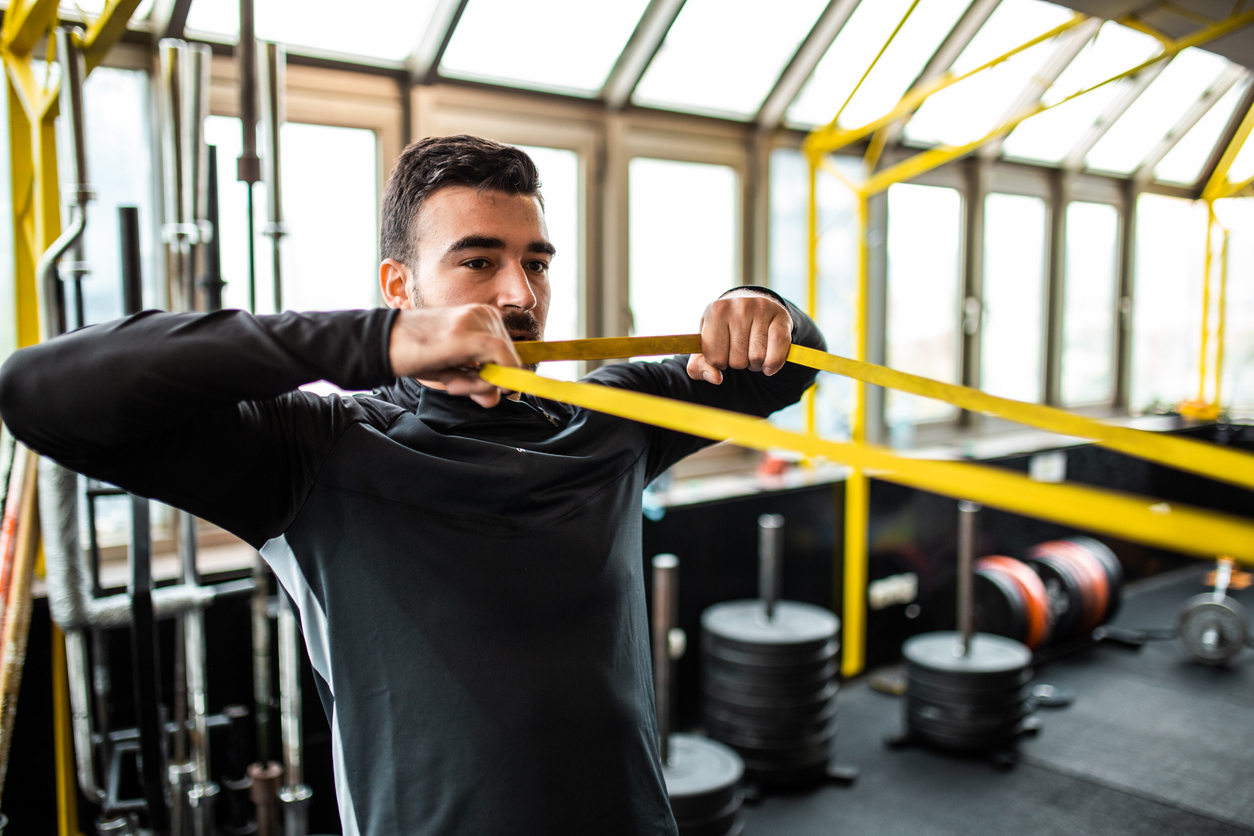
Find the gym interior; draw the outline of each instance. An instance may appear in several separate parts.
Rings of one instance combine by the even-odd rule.
[[[404,148],[424,138],[471,134],[523,149],[538,169],[553,258],[544,342],[517,346],[537,374],[483,366],[483,380],[536,397],[708,440],[629,497],[638,618],[649,683],[649,730],[672,818],[649,833],[712,834],[1234,834],[1254,832],[1254,638],[1254,141],[1254,7],[1243,0],[682,0],[304,0],[7,0],[0,43],[7,83],[0,259],[0,357],[143,311],[281,313],[380,309],[380,222],[385,185]],[[299,836],[390,832],[346,803],[340,738],[329,703],[307,595],[298,594],[247,538],[171,504],[74,471],[21,442],[5,423],[0,544],[0,830],[5,836],[131,834]],[[577,382],[600,368],[701,352],[705,306],[735,286],[765,288],[819,325],[826,350],[793,344],[788,361],[818,374],[800,401],[762,420]],[[523,820],[495,832],[628,832]],[[353,393],[322,379],[303,390],[335,403]],[[395,832],[464,833],[417,818]],[[597,753],[570,749],[570,762],[595,772]],[[75,422],[109,424],[111,415],[88,408]],[[378,753],[427,763],[431,752]]]

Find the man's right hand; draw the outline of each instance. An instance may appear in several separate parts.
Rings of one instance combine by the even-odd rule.
[[[442,384],[450,394],[468,396],[483,407],[493,407],[499,402],[501,390],[481,379],[475,369],[486,362],[518,368],[520,361],[498,310],[490,305],[473,304],[456,307],[404,309],[396,319],[389,339],[389,357],[394,375]]]

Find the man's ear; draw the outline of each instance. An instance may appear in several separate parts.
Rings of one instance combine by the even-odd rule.
[[[408,309],[413,307],[410,291],[412,280],[412,273],[409,267],[393,259],[389,258],[382,261],[380,265],[380,284],[382,296],[385,304],[388,308]]]

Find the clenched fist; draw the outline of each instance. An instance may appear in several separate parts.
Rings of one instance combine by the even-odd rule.
[[[786,307],[771,297],[749,290],[736,290],[714,301],[706,308],[701,320],[701,337],[702,353],[690,355],[686,371],[692,379],[721,385],[724,369],[748,369],[774,376],[784,365],[790,348],[793,323]]]
[[[472,304],[454,307],[403,309],[395,321],[389,339],[389,357],[394,375],[442,384],[450,394],[468,396],[483,407],[493,407],[499,402],[501,391],[480,378],[476,369],[485,362],[518,368],[520,362],[499,310],[487,304]]]

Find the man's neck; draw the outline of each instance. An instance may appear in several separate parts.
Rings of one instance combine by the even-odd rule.
[[[447,387],[443,383],[414,378],[423,386],[443,391],[447,391]],[[507,398],[516,401],[521,398],[521,393],[515,392],[511,392],[504,396]]]

